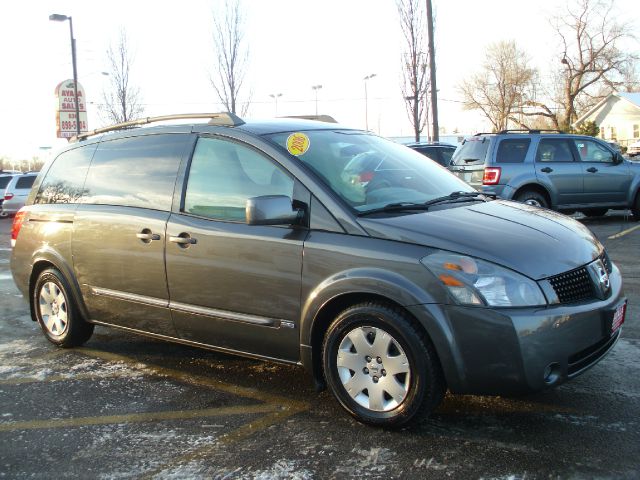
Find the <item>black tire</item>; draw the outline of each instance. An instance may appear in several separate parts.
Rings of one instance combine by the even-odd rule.
[[[90,338],[94,330],[94,325],[87,322],[81,317],[75,300],[72,296],[67,282],[60,272],[54,268],[49,268],[40,273],[34,287],[31,300],[31,308],[46,338],[55,345],[66,348],[82,345]]]
[[[516,201],[534,206],[537,206],[543,208],[549,208],[549,203],[544,195],[534,190],[525,190],[519,193],[514,199]]]
[[[419,413],[430,414],[442,401],[446,388],[443,374],[435,349],[424,333],[415,326],[407,313],[400,309],[381,303],[367,302],[349,307],[340,313],[327,330],[323,345],[323,362],[325,378],[330,389],[341,405],[359,421],[377,426],[398,427],[406,423]],[[344,385],[354,383],[350,393]],[[342,365],[338,366],[339,354]]]
[[[603,216],[608,212],[608,208],[591,208],[593,209],[588,209],[582,210],[582,213],[588,217],[599,217]]]

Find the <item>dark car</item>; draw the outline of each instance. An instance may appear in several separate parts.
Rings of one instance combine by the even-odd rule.
[[[447,143],[435,142],[428,143],[424,142],[422,143],[418,142],[416,143],[412,143],[405,145],[407,146],[445,167],[449,167],[453,156],[456,150],[456,146]]]
[[[602,216],[610,209],[632,209],[635,219],[640,219],[640,164],[628,161],[606,142],[593,137],[536,130],[509,130],[493,134],[480,134],[465,140],[454,156],[450,168],[455,174],[477,189],[500,197],[569,213],[578,210],[589,216]]]
[[[320,388],[327,384],[341,405],[361,422],[395,427],[437,407],[447,389],[453,393],[494,394],[535,391],[561,384],[590,368],[612,349],[620,335],[626,307],[620,273],[599,242],[583,224],[551,211],[485,196],[417,152],[367,132],[327,123],[287,119],[246,122],[231,114],[212,114],[206,123],[130,128],[145,121],[131,122],[83,136],[53,158],[41,171],[26,203],[13,220],[11,266],[15,283],[30,303],[32,316],[50,342],[68,348],[87,342],[97,324],[167,340],[255,358],[304,366]],[[364,153],[379,160],[370,179],[353,180],[350,162]],[[384,181],[373,182],[382,171],[412,173],[384,176]]]

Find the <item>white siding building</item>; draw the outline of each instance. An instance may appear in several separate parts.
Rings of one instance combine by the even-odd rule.
[[[576,127],[585,122],[594,121],[599,128],[600,132],[599,136],[604,139],[618,142],[622,147],[640,139],[640,92],[629,93],[617,92],[609,95],[576,121],[572,126]]]

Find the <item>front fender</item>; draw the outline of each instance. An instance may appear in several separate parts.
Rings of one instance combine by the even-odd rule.
[[[436,303],[434,296],[423,287],[396,273],[376,268],[356,268],[337,273],[324,280],[310,292],[303,304],[301,314],[301,340],[303,344],[310,345],[314,321],[324,306],[336,298],[343,295],[356,294],[381,296],[401,306],[406,306],[429,303]],[[441,295],[439,301],[443,300]]]

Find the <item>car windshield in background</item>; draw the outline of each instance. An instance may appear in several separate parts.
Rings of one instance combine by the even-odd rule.
[[[428,161],[418,152],[380,137],[363,132],[343,130],[317,130],[313,131],[279,133],[267,136],[274,142],[287,150],[315,172],[328,186],[350,206],[360,214],[392,204],[405,203],[409,204],[422,203],[456,192],[467,192],[474,191],[471,187],[435,163]]]
[[[456,151],[452,159],[452,164],[459,166],[474,164],[484,163],[488,148],[490,143],[488,137],[473,137],[464,141],[462,145]]]

